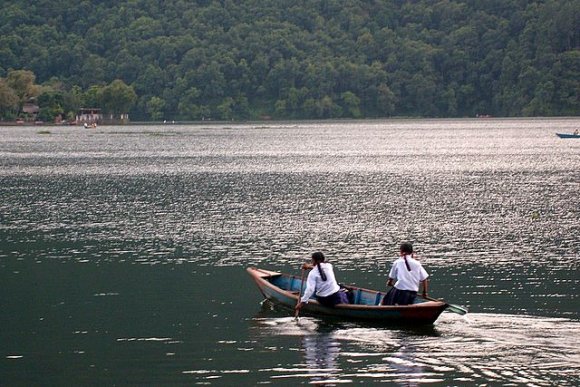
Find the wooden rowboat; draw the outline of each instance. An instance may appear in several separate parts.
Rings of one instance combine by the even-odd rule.
[[[576,133],[556,133],[556,134],[558,137],[567,139],[568,138],[580,138],[580,134]]]
[[[416,325],[433,324],[444,310],[449,306],[446,302],[437,300],[427,301],[417,298],[416,304],[401,306],[384,306],[379,304],[386,292],[383,292],[351,286],[347,287],[351,293],[352,303],[337,305],[333,308],[323,306],[312,298],[302,309],[302,313],[313,315],[320,315],[333,316],[341,319],[354,320],[364,320],[383,324],[411,324]],[[300,277],[251,267],[246,270],[253,279],[264,297],[274,303],[292,309],[297,303],[299,295],[303,285]]]

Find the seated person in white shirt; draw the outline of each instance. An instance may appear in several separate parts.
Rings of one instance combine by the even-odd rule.
[[[348,299],[345,293],[340,291],[340,287],[335,278],[332,265],[326,262],[323,253],[319,252],[312,253],[312,264],[305,263],[302,267],[303,270],[312,269],[308,275],[306,289],[295,309],[299,311],[303,307],[305,303],[308,303],[313,294],[317,301],[324,306],[333,307],[337,304],[344,303],[348,303]]]
[[[400,257],[394,262],[389,274],[389,278],[387,286],[393,286],[385,296],[382,301],[382,305],[406,305],[413,304],[419,290],[420,285],[422,285],[423,291],[423,297],[427,297],[428,279],[428,274],[419,261],[413,257],[413,247],[411,243],[406,242],[401,244],[400,249]]]

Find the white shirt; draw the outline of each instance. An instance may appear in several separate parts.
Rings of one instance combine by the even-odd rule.
[[[340,287],[336,281],[332,265],[329,263],[322,262],[320,265],[324,272],[327,278],[326,282],[322,280],[318,267],[316,266],[311,270],[307,278],[307,285],[301,300],[302,302],[307,303],[314,293],[315,295],[322,297],[326,297],[331,295],[340,290]]]
[[[408,270],[403,257],[398,258],[394,263],[389,273],[389,277],[397,280],[394,286],[400,290],[418,291],[420,282],[426,280],[429,276],[428,274],[419,262],[410,255],[407,255],[406,258],[411,271]]]

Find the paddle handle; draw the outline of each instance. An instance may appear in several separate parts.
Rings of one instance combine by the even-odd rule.
[[[421,297],[427,300],[432,301],[443,302],[447,302],[445,301],[440,299],[436,299],[428,296],[422,296],[421,294]]]
[[[306,270],[302,268],[301,271],[302,271],[301,276],[300,290],[298,295],[297,304],[295,305],[298,305],[302,296],[303,286],[304,282],[304,278]],[[298,319],[299,315],[299,309],[296,309],[295,312],[295,318]]]

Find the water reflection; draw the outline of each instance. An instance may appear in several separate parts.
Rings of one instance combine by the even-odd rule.
[[[320,384],[330,384],[340,379],[341,368],[339,368],[338,359],[340,352],[340,341],[333,336],[332,332],[319,332],[321,333],[310,335],[306,335],[302,337],[302,346],[304,355],[304,359],[311,383]]]
[[[299,338],[301,358],[300,362],[287,367],[280,367],[264,370],[272,373],[270,378],[274,380],[307,380],[309,384],[332,385],[344,383],[352,383],[355,379],[375,381],[400,381],[413,386],[418,381],[425,381],[429,374],[425,372],[423,364],[415,362],[415,351],[413,342],[416,337],[438,337],[440,333],[433,327],[414,327],[378,328],[375,324],[346,322],[335,320],[325,320],[309,317],[302,317],[298,320],[288,316],[288,311],[274,306],[268,302],[264,302],[261,311],[253,320],[253,330],[263,341],[278,336],[287,336]]]
[[[273,380],[288,379],[315,384],[330,385],[355,382],[374,383],[388,383],[396,385],[413,386],[427,383],[468,384],[494,383],[499,384],[547,386],[551,385],[574,386],[580,381],[580,338],[575,334],[580,328],[580,323],[564,319],[485,314],[473,314],[463,317],[445,312],[437,325],[427,329],[408,329],[397,327],[371,327],[354,323],[329,322],[313,318],[303,317],[298,321],[291,317],[281,317],[282,312],[265,307],[253,320],[252,333],[258,343],[277,337],[294,337],[299,343],[302,357],[299,362],[265,370]]]

